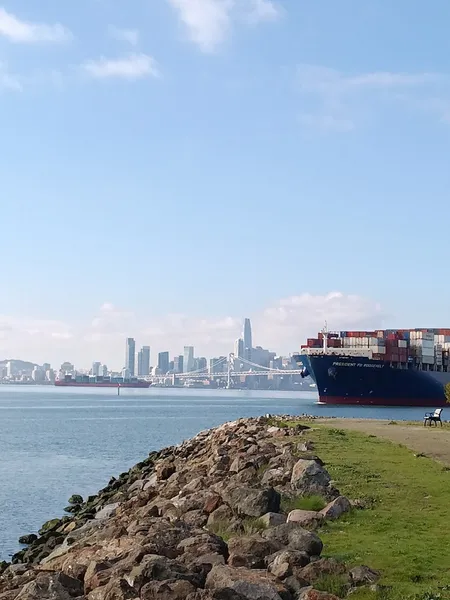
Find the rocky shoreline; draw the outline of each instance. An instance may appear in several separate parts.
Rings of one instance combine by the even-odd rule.
[[[339,581],[340,598],[359,586],[373,586],[379,577],[378,573],[363,565],[351,569],[337,560],[321,557],[323,545],[316,531],[326,520],[339,518],[343,513],[358,507],[358,503],[341,496],[305,434],[308,426],[287,427],[288,417],[266,417],[237,420],[200,434],[180,445],[153,452],[129,471],[111,479],[106,487],[85,500],[76,494],[69,499],[68,516],[46,522],[36,535],[23,536],[20,541],[28,546],[13,556],[12,564],[0,563],[0,600],[68,600],[72,598],[94,600],[332,600],[338,596],[324,591],[326,578]]]

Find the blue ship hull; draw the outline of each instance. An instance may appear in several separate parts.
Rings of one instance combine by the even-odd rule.
[[[407,369],[399,369],[392,367],[389,363],[364,357],[353,357],[334,355],[306,355],[300,354],[294,356],[294,360],[303,368],[303,376],[310,376],[316,384],[320,401],[327,404],[439,407],[448,405],[450,400],[450,372],[439,372],[419,370],[412,365]]]

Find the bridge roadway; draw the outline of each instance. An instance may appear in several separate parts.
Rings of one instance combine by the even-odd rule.
[[[177,379],[203,379],[220,378],[250,376],[266,376],[273,375],[271,376],[296,375],[301,375],[301,370],[265,370],[263,371],[227,371],[220,373],[212,373],[204,372],[200,373],[196,372],[190,373],[184,373],[164,375],[159,375],[151,379],[161,379],[174,377]]]

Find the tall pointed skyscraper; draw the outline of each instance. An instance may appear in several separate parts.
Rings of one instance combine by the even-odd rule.
[[[253,360],[252,359],[252,333],[250,319],[245,317],[244,324],[243,332],[244,350],[244,358],[249,361]]]

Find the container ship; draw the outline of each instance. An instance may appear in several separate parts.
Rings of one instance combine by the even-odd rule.
[[[441,407],[450,404],[450,329],[426,329],[328,332],[326,328],[315,338],[310,338],[293,357],[302,371],[302,377],[310,376],[316,385],[320,402],[325,404],[350,405]]]
[[[55,380],[55,386],[66,387],[91,387],[136,388],[149,388],[151,384],[150,382],[136,378],[125,379],[121,377],[93,376],[85,375],[78,375],[74,376],[70,375],[66,375],[61,378]]]

